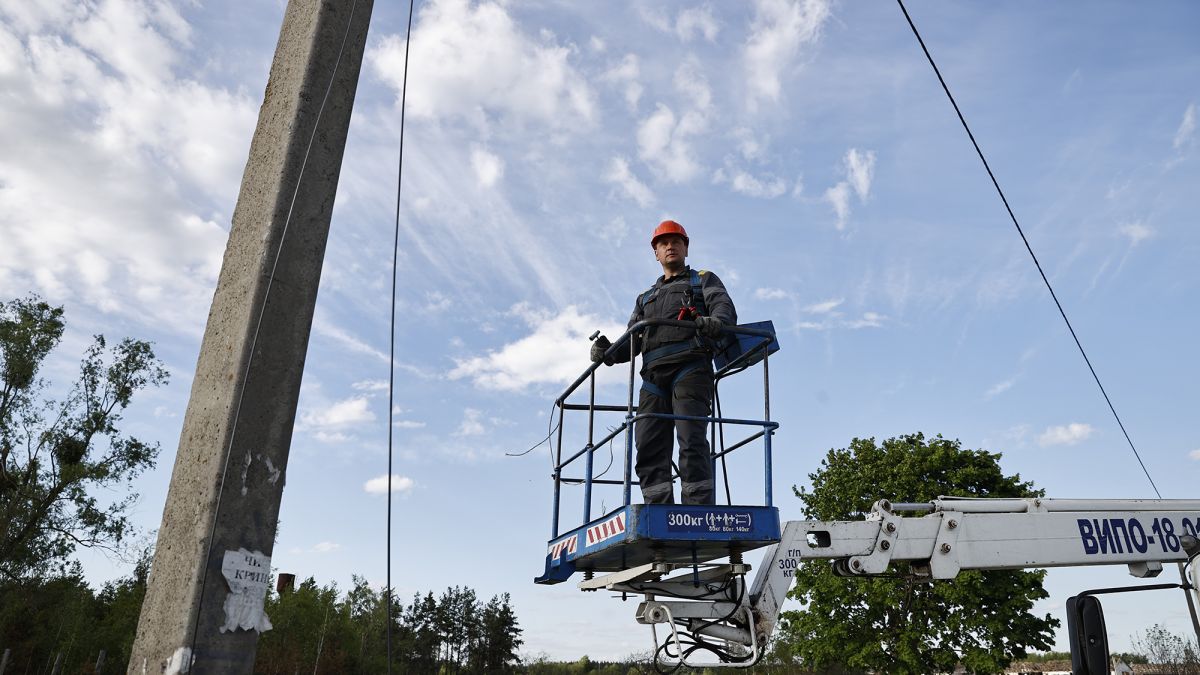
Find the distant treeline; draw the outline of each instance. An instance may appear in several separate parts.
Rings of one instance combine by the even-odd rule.
[[[99,662],[104,673],[126,673],[151,561],[146,555],[128,577],[106,584],[97,592],[87,584],[77,564],[50,578],[0,581],[0,657],[10,649],[6,672],[33,675],[95,673]],[[372,589],[363,579],[355,577],[353,587],[342,595],[334,584],[320,586],[310,577],[293,590],[269,594],[265,609],[274,627],[259,637],[255,672],[267,675],[302,673],[379,673],[387,671],[387,612],[384,591]],[[416,594],[408,605],[392,598],[392,673],[502,673],[523,671],[518,653],[522,633],[507,593],[482,602],[470,588],[454,587],[437,596]]]
[[[295,672],[348,673],[378,673],[387,672],[386,595],[371,588],[363,579],[355,576],[353,587],[342,597],[334,583],[320,588],[312,578],[303,581],[297,589],[269,595],[265,609],[274,627],[259,638],[255,672],[264,675],[290,675]],[[478,599],[474,590],[455,586],[436,597],[431,593],[415,595],[407,606],[394,597],[392,604],[392,671],[398,673],[503,673],[520,671],[521,630],[507,594],[495,596],[485,603]]]
[[[149,567],[149,558],[143,558],[136,566],[131,576],[107,583],[97,593],[85,582],[78,565],[69,566],[64,573],[50,577],[0,581],[0,658],[6,649],[10,650],[6,674],[47,674],[55,671],[56,664],[60,673],[94,673],[103,651],[102,672],[107,673],[122,673],[126,671],[144,595]]]

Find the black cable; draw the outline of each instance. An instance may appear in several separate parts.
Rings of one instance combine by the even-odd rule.
[[[548,432],[546,436],[524,451],[515,453],[505,452],[505,456],[514,457],[520,457],[526,455],[544,443],[550,442],[550,446],[551,454],[553,451],[553,442],[550,441],[551,437],[561,423],[561,420],[551,428],[553,421],[553,410],[554,406],[552,404],[551,409],[551,416],[548,420]],[[553,455],[551,455],[551,463],[553,466]]]
[[[593,480],[601,478],[610,470],[615,460],[615,456],[612,445],[615,440],[615,437],[610,439],[607,445],[610,457],[608,465],[597,475],[593,477]],[[615,431],[615,429],[608,426],[607,430],[611,433]]]
[[[394,398],[396,298],[403,158],[406,102],[407,77],[413,12],[415,0],[410,0],[406,34],[404,69],[402,83],[399,153],[397,168],[397,180],[391,290],[391,314],[389,336],[390,350],[389,354],[388,421],[388,439],[386,568],[386,635],[387,673],[391,674],[392,662],[392,595],[393,591],[391,575],[392,567],[391,557],[392,549],[392,491],[393,469],[393,431],[392,414]]]
[[[713,654],[723,663],[735,663],[744,664],[752,659],[752,655],[738,656],[717,644],[708,640],[697,632],[710,626],[731,621],[741,608],[746,592],[743,575],[733,575],[719,585],[705,584],[707,592],[699,595],[680,595],[669,589],[650,585],[643,587],[645,591],[668,597],[687,599],[705,599],[720,595],[722,600],[731,602],[734,606],[730,612],[719,618],[704,622],[696,629],[674,630],[672,634],[678,637],[679,654],[673,654],[671,649],[675,642],[670,634],[664,638],[664,642],[656,647],[652,664],[656,672],[665,674],[677,672],[684,665],[683,660],[697,651],[707,651]],[[677,661],[673,664],[664,664],[660,659],[660,654]],[[674,623],[685,628],[688,624],[684,620],[675,618]],[[737,594],[731,593],[736,588]]]
[[[717,425],[719,431],[719,439],[720,457],[722,469],[723,479],[727,500],[727,505],[732,505],[731,493],[728,469],[725,454],[724,423],[720,421]],[[717,384],[714,380],[714,402],[716,415],[718,419],[723,419],[723,415],[721,407]],[[718,436],[715,432],[714,437]]]
[[[902,0],[896,0],[953,107],[962,125],[973,145],[1023,242],[1053,299],[1067,327],[1117,423],[1158,498],[1163,498],[1160,493],[1114,407],[1046,275],[1006,198],[996,178],[945,81],[908,12]]]
[[[336,79],[342,57],[353,23],[357,0],[351,4],[345,31],[326,87],[318,109],[302,160],[272,263],[271,272],[268,276],[250,345],[238,390],[236,404],[230,428],[229,438],[222,464],[221,480],[217,490],[216,508],[206,544],[205,561],[201,574],[200,593],[196,608],[190,644],[192,658],[195,658],[198,633],[213,545],[231,456],[238,427],[246,387],[253,362],[267,306],[294,212],[295,206],[313,144],[319,128],[323,112]]]

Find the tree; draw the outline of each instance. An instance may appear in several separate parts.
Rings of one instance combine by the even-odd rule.
[[[1160,624],[1156,624],[1132,640],[1132,647],[1141,662],[1155,665],[1154,671],[1166,675],[1200,675],[1200,649],[1195,639],[1173,633]]]
[[[344,647],[348,641],[348,626],[352,608],[348,603],[339,603],[336,584],[331,583],[323,587],[318,586],[314,578],[309,576],[295,590],[277,595],[270,592],[265,603],[265,610],[273,625],[272,629],[259,637],[256,672],[279,674],[298,672],[346,672]]]
[[[145,596],[153,552],[152,546],[147,546],[142,551],[130,576],[106,583],[97,596],[98,610],[92,629],[93,639],[98,650],[103,648],[106,653],[105,672],[126,672],[131,654],[142,604]]]
[[[91,672],[101,652],[105,655],[104,672],[124,672],[127,668],[146,584],[153,549],[143,548],[131,576],[107,582],[99,593],[94,592],[84,580],[79,562],[72,562],[53,577],[12,581],[0,579],[0,646],[10,649],[10,672],[47,672],[59,658],[62,673]]]
[[[472,671],[487,673],[515,672],[520,663],[518,651],[523,642],[519,635],[523,632],[518,626],[516,616],[510,603],[511,598],[507,592],[500,596],[494,596],[483,608],[481,614],[482,645]]]
[[[1040,618],[1030,613],[1034,601],[1048,596],[1043,587],[1044,571],[999,570],[962,572],[956,579],[929,583],[916,581],[897,563],[889,577],[843,578],[835,576],[827,563],[809,560],[796,571],[796,585],[788,595],[804,604],[803,609],[784,612],[775,652],[785,661],[794,657],[807,671],[867,671],[895,673],[952,672],[959,663],[971,672],[999,672],[1015,658],[1024,657],[1029,649],[1049,649],[1058,622],[1049,615]],[[977,497],[1026,497],[1042,495],[1030,483],[1001,473],[998,454],[960,448],[960,442],[918,433],[875,443],[874,439],[853,439],[849,448],[829,451],[817,472],[809,475],[813,489],[793,489],[804,504],[805,517],[823,520],[860,519],[877,499],[886,498],[898,502],[925,502],[942,495]]]
[[[63,400],[42,399],[47,384],[37,376],[49,354],[59,342],[64,332],[63,311],[32,296],[0,304],[0,578],[10,580],[39,578],[64,569],[67,557],[78,546],[117,549],[132,529],[126,513],[138,496],[132,492],[110,504],[102,504],[94,495],[97,489],[129,484],[138,474],[154,465],[160,447],[125,434],[118,427],[135,391],[167,382],[167,375],[148,342],[126,339],[110,349],[103,335],[96,335],[82,360],[80,375]]]
[[[266,610],[274,627],[259,638],[255,672],[264,675],[278,675],[299,672],[347,672],[374,673],[387,671],[387,606],[385,591],[375,592],[363,578],[355,576],[353,588],[340,599],[336,584],[319,587],[311,576],[294,591],[267,595]],[[508,595],[495,596],[486,605],[478,601],[474,590],[457,586],[446,590],[439,602],[432,593],[416,594],[407,611],[393,594],[392,607],[392,664],[394,671],[418,675],[444,673],[483,674],[517,672],[519,665],[520,629]]]

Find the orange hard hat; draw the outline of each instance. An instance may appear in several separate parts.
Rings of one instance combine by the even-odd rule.
[[[669,235],[676,235],[681,236],[684,241],[685,245],[689,245],[689,239],[685,229],[678,223],[672,220],[665,220],[657,226],[652,236],[651,243],[652,249],[656,244],[657,240],[661,237]]]

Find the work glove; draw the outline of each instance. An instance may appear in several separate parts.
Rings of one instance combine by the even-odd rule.
[[[714,317],[702,316],[696,319],[697,330],[703,335],[710,338],[715,339],[721,335],[723,324],[720,320]]]
[[[606,359],[604,355],[606,350],[613,345],[606,336],[601,335],[592,343],[590,351],[590,360],[594,363],[598,363],[603,362],[609,366],[613,365],[613,361],[611,357]]]

